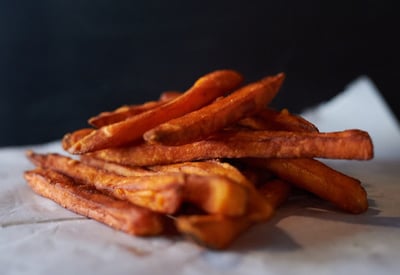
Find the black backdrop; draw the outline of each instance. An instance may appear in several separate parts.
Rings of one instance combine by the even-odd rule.
[[[230,68],[240,70],[249,82],[266,75],[283,71],[288,75],[280,94],[270,105],[277,108],[287,107],[295,113],[330,98],[343,89],[347,83],[360,75],[366,75],[372,78],[398,117],[400,105],[397,98],[399,63],[398,52],[400,48],[396,37],[399,33],[395,1],[234,1],[126,1],[50,0],[44,1],[17,0],[13,1],[0,1],[0,113],[2,120],[0,146],[39,143],[61,138],[64,133],[85,126],[87,118],[101,111],[113,109],[123,104],[138,103],[156,98],[164,90],[185,90],[200,76],[215,69]]]

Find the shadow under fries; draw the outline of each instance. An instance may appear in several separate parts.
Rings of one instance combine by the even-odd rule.
[[[315,233],[306,233],[311,235],[322,230],[330,230],[325,228],[323,229],[317,227],[304,229],[304,225],[299,224],[302,220],[307,219],[307,223],[312,223],[316,221],[325,221],[350,225],[357,225],[356,229],[351,229],[348,227],[337,234],[329,234],[329,238],[321,238],[313,239],[313,246],[320,246],[327,242],[334,243],[341,238],[349,238],[363,230],[364,226],[400,228],[400,217],[379,216],[380,210],[375,207],[375,200],[369,200],[370,206],[365,213],[357,215],[349,214],[339,211],[328,203],[310,194],[304,194],[297,198],[291,199],[287,202],[279,209],[271,220],[265,223],[257,224],[244,233],[231,245],[230,250],[238,252],[266,250],[279,253],[295,251],[304,249],[303,245],[293,237],[291,227],[297,223],[300,230],[311,230]],[[287,223],[285,221],[290,218],[296,218],[296,223]],[[331,231],[336,230],[332,227]]]

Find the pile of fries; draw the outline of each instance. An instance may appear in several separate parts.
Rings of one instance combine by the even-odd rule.
[[[173,231],[212,249],[225,249],[242,233],[255,224],[268,221],[279,207],[289,196],[293,188],[305,190],[330,202],[339,210],[355,214],[365,212],[368,207],[367,195],[359,180],[343,174],[323,164],[317,158],[367,160],[373,158],[373,144],[367,132],[356,129],[324,133],[319,132],[316,126],[299,116],[293,115],[286,110],[276,111],[268,107],[278,92],[284,80],[284,74],[269,76],[248,84],[243,84],[242,74],[232,70],[218,70],[205,75],[197,80],[186,92],[163,92],[158,100],[138,105],[123,106],[113,111],[101,113],[88,121],[92,127],[77,130],[64,136],[62,140],[66,155],[52,153],[40,154],[28,150],[27,156],[36,167],[24,173],[24,177],[35,192],[56,202],[66,208],[130,234],[145,236],[168,234]]]

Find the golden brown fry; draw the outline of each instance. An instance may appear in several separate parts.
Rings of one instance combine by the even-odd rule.
[[[237,169],[233,166],[227,163],[214,160],[208,160],[210,161],[192,162],[183,162],[174,164],[158,165],[146,167],[150,170],[158,172],[164,172],[170,173],[172,172],[206,176],[215,175],[225,177],[245,187],[253,187],[253,184]]]
[[[175,174],[179,173],[185,175],[185,181],[183,187],[183,200],[194,204],[208,213],[218,213],[229,216],[236,216],[244,214],[247,206],[247,189],[230,180],[230,177],[226,177],[226,174],[219,174],[204,170],[200,171],[194,171],[193,167],[198,166],[193,163],[183,163],[179,165],[172,166],[154,167],[151,171],[138,167],[130,167],[108,162],[90,157],[82,154],[81,159],[82,162],[95,167],[124,176],[146,176],[166,174]],[[210,164],[208,167],[212,167]]]
[[[64,148],[68,148],[70,147],[77,142],[94,131],[94,129],[88,128],[84,128],[79,130],[72,132],[74,133],[69,133],[64,136],[61,142],[62,142],[62,147]]]
[[[188,162],[173,164],[148,167],[151,171],[138,167],[131,167],[108,162],[85,155],[81,155],[81,160],[86,163],[95,167],[126,176],[131,176],[150,175],[153,173],[182,173],[186,175],[183,194],[184,200],[194,203],[199,207],[209,213],[218,213],[230,216],[242,215],[247,208],[247,214],[253,221],[260,221],[269,217],[271,213],[270,205],[261,196],[257,191],[252,183],[238,170],[230,164],[216,161]]]
[[[238,87],[242,81],[242,76],[237,72],[230,70],[219,70],[206,75],[197,80],[193,86],[188,91],[163,105],[117,123],[101,127],[70,146],[63,148],[72,154],[81,154],[107,148],[125,145],[142,138],[143,133],[166,121],[176,118],[200,108],[217,98],[225,94]]]
[[[220,215],[189,215],[185,216],[180,216],[175,219],[175,225],[180,233],[188,238],[193,240],[201,245],[205,246],[212,249],[225,249],[243,232],[251,226],[252,222],[248,219],[244,217],[230,218]]]
[[[90,166],[68,157],[56,154],[38,154],[28,151],[27,156],[37,166],[54,170],[66,175],[80,182],[94,186],[98,189],[108,192],[116,198],[127,200],[135,204],[152,210],[157,212],[168,213],[175,213],[179,207],[182,201],[182,191],[185,180],[184,176],[180,174],[167,174],[147,176],[137,176],[127,177],[121,176]]]
[[[254,130],[269,130],[282,131],[305,132],[318,132],[318,128],[313,124],[300,116],[294,115],[290,113],[286,108],[280,111],[276,111],[271,109],[264,109],[255,115],[250,117],[247,117],[239,121],[239,125],[245,126]]]
[[[133,166],[128,166],[110,162],[95,158],[90,154],[80,155],[80,160],[84,163],[88,165],[124,176],[134,176],[153,175],[156,173],[181,173],[189,175],[206,176],[216,176],[225,177],[245,187],[254,187],[252,183],[238,170],[233,166],[227,163],[213,160],[197,162],[185,162],[173,164],[159,165],[145,167]]]
[[[284,203],[289,196],[291,189],[291,187],[289,183],[280,179],[272,179],[270,180],[269,180],[263,184],[257,189],[260,193],[270,204],[275,210],[277,208]]]
[[[254,160],[256,165],[259,161],[262,167],[266,168],[277,175],[281,178],[291,182],[301,188],[309,191],[324,199],[333,203],[338,207],[345,211],[356,214],[361,213],[367,210],[368,206],[367,194],[357,179],[352,178],[337,171],[316,160],[310,159],[277,159]],[[299,117],[300,120],[293,118],[289,115],[281,112],[277,118],[267,112],[263,112],[259,114],[264,118],[266,122],[271,121],[278,121],[278,124],[273,123],[272,125],[276,130],[284,129],[291,131],[313,132],[318,131],[312,124]],[[372,141],[371,143],[368,155],[372,158],[373,154]],[[363,147],[360,144],[360,149]]]
[[[220,215],[190,215],[188,216],[180,216],[175,219],[176,226],[179,232],[188,237],[203,245],[213,249],[225,249],[243,232],[258,221],[251,218],[251,216],[247,215],[239,217],[228,217]],[[288,191],[290,188],[288,184],[284,182],[275,180],[264,187],[264,193],[268,194],[267,200],[266,200],[271,210],[270,215],[263,220],[265,221],[272,216],[276,207],[286,199],[289,193]]]
[[[161,94],[159,101],[150,101],[143,104],[137,105],[125,105],[116,109],[116,110],[108,112],[103,112],[89,119],[88,122],[93,126],[98,128],[118,122],[122,121],[128,118],[139,114],[149,110],[154,109],[176,98],[182,94],[176,91],[166,91]]]
[[[218,134],[209,139],[178,146],[166,146],[155,144],[142,144],[129,147],[109,149],[95,152],[91,156],[108,161],[131,166],[147,166],[182,162],[189,161],[222,158],[239,158],[248,157],[271,158],[311,158],[315,157],[322,158],[347,159],[353,159],[364,160],[372,158],[373,154],[373,149],[372,142],[369,136],[366,132],[359,130],[348,130],[340,132],[325,133],[309,132],[267,131],[240,131],[236,130]]]
[[[345,175],[335,170],[316,160],[310,159],[253,159],[247,161],[253,165],[263,167],[277,175],[277,176],[330,202],[345,211],[356,214],[366,211],[368,207],[367,195],[364,189],[360,184],[359,180],[353,178]]]
[[[249,162],[263,167],[274,173],[280,177],[296,185],[301,188],[309,191],[326,200],[331,202],[343,210],[354,214],[361,213],[367,210],[368,206],[367,195],[365,191],[358,180],[350,177],[330,168],[324,164],[312,159],[284,159],[274,158],[276,159],[254,160]],[[284,129],[290,131],[314,132],[318,130],[310,123],[306,120],[300,117],[298,119],[285,112],[281,112],[278,116],[272,113],[266,111],[258,114],[264,118],[267,125],[270,120],[272,127],[276,130],[280,130]],[[372,158],[373,152],[372,142],[370,142],[368,153],[369,158]],[[360,147],[353,145],[355,149],[362,149],[363,147],[360,143]]]
[[[244,177],[242,173],[230,164],[216,161],[203,161],[201,162],[188,162],[166,165],[149,167],[157,171],[172,172],[183,172],[188,174],[203,175],[208,175],[212,174],[228,178],[232,181],[246,188],[248,196],[247,214],[252,221],[261,221],[269,217],[271,213],[270,205],[263,199],[250,181]]]
[[[182,93],[178,91],[164,91],[164,93],[163,91],[159,97],[159,100],[164,102],[172,100],[182,95]]]
[[[272,77],[267,77],[243,87],[227,96],[216,101],[196,111],[190,112],[185,115],[166,122],[148,131],[144,134],[144,138],[147,142],[154,143],[160,143],[166,145],[176,145],[185,144],[205,138],[229,125],[234,123],[242,118],[255,113],[263,109],[275,96],[280,88],[284,78],[284,74],[282,73]]]
[[[215,175],[227,178],[246,189],[248,194],[247,205],[247,211],[246,215],[253,221],[262,221],[268,218],[272,213],[270,205],[259,193],[254,186],[240,171],[230,164],[216,161],[204,161],[200,162],[187,162],[167,165],[155,166],[149,168],[156,171],[169,172],[181,172],[192,175],[201,175],[206,176]],[[193,188],[194,192],[197,188]],[[230,198],[234,201],[236,199]]]
[[[248,195],[247,213],[245,214],[253,221],[262,221],[268,218],[271,213],[270,205],[266,202],[255,188],[253,183],[248,180],[237,168],[225,162],[213,161],[201,161],[199,162],[188,162],[166,165],[154,166],[149,168],[157,171],[172,172],[178,172],[178,171],[194,175],[216,175],[229,178],[232,181],[246,188]]]
[[[93,126],[97,128],[108,125],[118,122],[122,121],[128,118],[158,107],[166,103],[162,101],[151,101],[140,105],[125,105],[118,108],[112,111],[107,112],[103,112],[93,117],[89,118],[88,123]]]
[[[94,167],[123,176],[129,177],[132,176],[150,176],[155,174],[155,172],[151,170],[149,170],[143,167],[134,166],[128,166],[110,162],[104,161],[104,160],[92,157],[90,154],[83,154],[85,155],[80,155],[80,161],[90,166]]]
[[[161,216],[147,209],[132,204],[126,201],[116,199],[101,193],[92,187],[85,185],[78,185],[72,179],[52,170],[46,170],[39,168],[34,169],[36,170],[26,171],[24,176],[31,188],[37,193],[56,202],[66,208],[74,212],[88,217],[103,223],[115,229],[131,234],[143,236],[155,235],[160,234],[163,230],[163,220]]]
[[[246,189],[225,177],[213,175],[202,175],[202,176],[191,174],[186,174],[187,179],[184,188],[184,199],[200,207],[207,212],[210,213],[220,214],[228,216],[239,216],[244,214],[246,210],[248,199],[247,189]]]

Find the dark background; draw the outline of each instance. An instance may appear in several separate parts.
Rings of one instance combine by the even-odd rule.
[[[102,111],[113,109],[123,104],[132,104],[154,99],[164,90],[185,90],[200,76],[213,70],[224,68],[237,69],[245,75],[247,82],[266,75],[284,71],[287,77],[281,92],[271,105],[277,108],[286,107],[295,112],[329,99],[342,90],[350,82],[360,75],[367,75],[373,80],[399,118],[398,82],[400,45],[397,41],[399,33],[398,11],[395,7],[395,1],[237,1],[125,1],[51,0],[45,1],[0,1],[0,105],[1,125],[0,146],[40,143],[60,138],[67,132],[86,126],[86,119]]]

